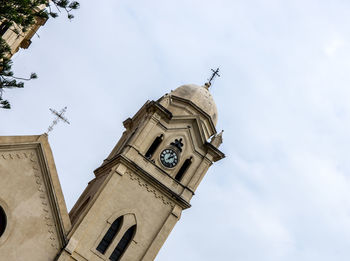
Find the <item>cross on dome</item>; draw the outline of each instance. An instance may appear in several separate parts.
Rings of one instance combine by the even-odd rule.
[[[207,83],[205,83],[205,87],[207,87],[207,90],[211,85],[213,80],[216,76],[220,77],[219,72],[219,68],[215,69],[217,70],[211,69],[212,73],[211,77],[209,78]]]

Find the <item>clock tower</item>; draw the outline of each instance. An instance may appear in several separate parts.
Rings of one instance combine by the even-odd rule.
[[[158,252],[180,217],[183,210],[191,207],[190,201],[211,164],[225,157],[219,149],[222,139],[222,133],[217,134],[215,127],[217,120],[217,109],[209,89],[210,84],[199,86],[191,84],[181,86],[155,101],[147,101],[132,118],[128,118],[123,123],[126,130],[112,151],[99,167],[94,172],[95,178],[91,180],[69,214],[72,225],[71,229],[67,236],[67,243],[61,253],[57,256],[57,260],[78,260],[147,261],[154,260]]]

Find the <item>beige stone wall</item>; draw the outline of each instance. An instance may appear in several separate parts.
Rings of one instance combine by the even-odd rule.
[[[104,182],[107,175],[101,175],[91,181],[90,181],[88,185],[84,191],[81,195],[78,200],[74,206],[71,210],[69,214],[73,227],[75,224],[88,206],[89,204],[93,199],[96,194],[101,186]]]
[[[60,193],[60,187],[56,189],[57,182],[51,160],[44,147],[48,145],[45,136],[29,136],[27,137],[0,137],[0,204],[4,209],[6,213],[8,223],[4,234],[0,238],[0,260],[14,261],[29,260],[44,261],[53,260],[65,243],[65,238],[66,229],[69,229],[69,221],[67,224],[67,213],[59,213],[63,210],[58,206],[63,202]],[[66,227],[63,226],[66,221]]]
[[[0,200],[6,204],[5,210],[8,217],[8,225],[5,237],[7,237],[0,246],[0,256],[6,256],[8,260],[26,260],[30,257],[34,260],[49,260],[54,258],[58,251],[60,246],[47,193],[45,187],[42,174],[38,160],[38,156],[33,148],[28,150],[0,151],[0,176],[1,180],[0,187]]]
[[[70,236],[70,242],[66,248],[74,256],[84,258],[81,260],[107,260],[126,230],[135,223],[137,224],[137,228],[135,236],[122,258],[123,261],[147,260],[152,260],[155,256],[179,217],[179,212],[176,217],[172,213],[176,205],[168,198],[161,193],[158,189],[147,182],[125,166],[119,165],[118,170],[114,171],[110,173],[105,185],[101,188],[101,192],[94,198],[87,210],[87,214],[82,219]],[[130,215],[134,217],[134,222],[129,218],[129,224],[124,224],[104,256],[95,249],[113,221],[121,215]],[[64,260],[62,255],[60,260]],[[161,240],[157,241],[158,236]],[[169,219],[169,216],[174,217]]]

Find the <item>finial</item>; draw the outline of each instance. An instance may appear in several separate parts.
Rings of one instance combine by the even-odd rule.
[[[218,147],[222,144],[223,140],[223,137],[222,137],[224,130],[221,131],[221,132],[213,136],[210,143],[217,148],[220,148]]]
[[[220,77],[219,72],[219,68],[215,69],[217,70],[211,69],[212,73],[211,77],[207,80],[209,81],[205,83],[205,86],[208,90],[211,85],[213,80],[216,76]]]
[[[71,123],[64,117],[64,113],[66,112],[67,108],[68,107],[64,107],[60,112],[58,112],[55,110],[50,108],[49,110],[57,117],[53,120],[52,124],[48,127],[47,135],[50,131],[52,131],[54,126],[60,121],[58,120],[61,120],[66,123],[69,124]]]

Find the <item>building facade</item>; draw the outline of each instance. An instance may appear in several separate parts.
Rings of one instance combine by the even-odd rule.
[[[35,20],[34,24],[27,30],[22,32],[22,28],[16,24],[12,26],[8,26],[6,22],[2,21],[0,21],[0,37],[7,43],[10,48],[10,53],[8,58],[11,58],[15,53],[19,51],[20,48],[25,49],[29,47],[31,43],[31,39],[36,33],[41,26],[45,24],[47,19],[36,17]],[[43,8],[45,7],[43,6],[39,7],[38,8],[38,9]]]
[[[124,121],[125,130],[119,141],[100,167],[94,171],[95,178],[91,180],[68,215],[46,134],[37,136],[0,137],[0,237],[0,260],[6,256],[8,260],[79,260],[146,261],[154,259],[181,215],[182,211],[190,207],[190,201],[211,164],[225,157],[219,149],[222,139],[222,133],[216,133],[217,111],[213,98],[208,90],[209,86],[183,85],[156,101],[147,101],[134,116]]]

